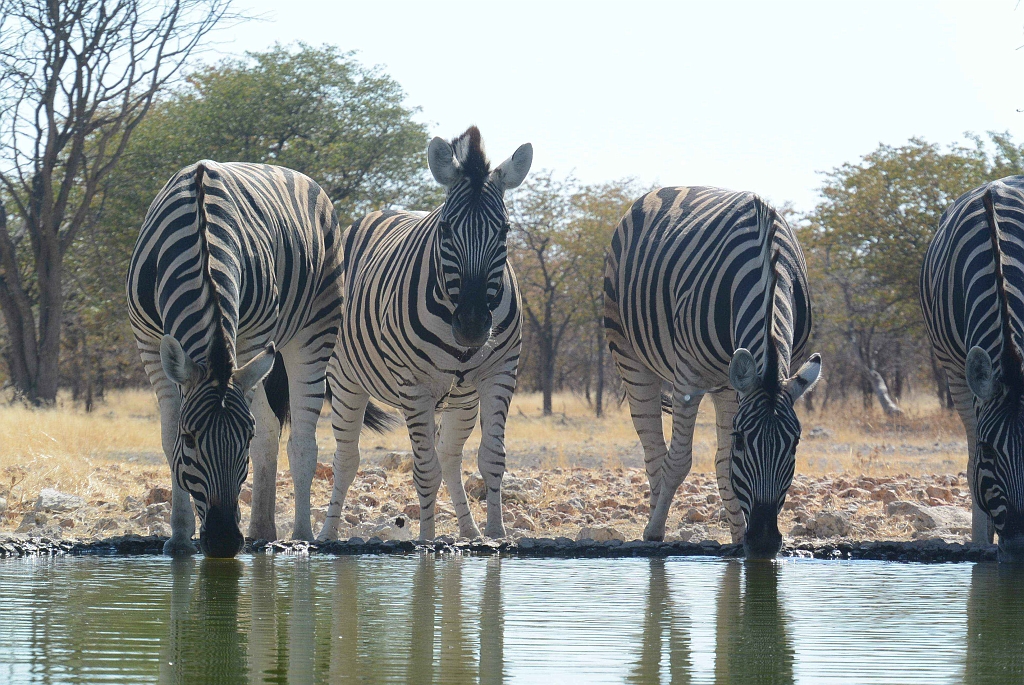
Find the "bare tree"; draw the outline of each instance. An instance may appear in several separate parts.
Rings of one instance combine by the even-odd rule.
[[[79,231],[88,222],[103,180],[117,163],[133,132],[162,88],[179,75],[180,69],[202,40],[227,14],[231,0],[0,0],[0,207],[0,306],[8,331],[7,357],[14,386],[31,402],[52,403],[57,393],[60,340],[65,296],[64,257]],[[14,208],[9,218],[6,209],[7,202]]]

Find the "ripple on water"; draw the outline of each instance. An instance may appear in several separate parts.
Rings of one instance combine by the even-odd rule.
[[[766,564],[702,559],[531,559],[396,557],[304,558],[260,556],[229,561],[151,558],[57,558],[0,561],[0,683],[333,683],[349,678],[363,682],[466,682],[919,683],[1024,683],[1024,578],[1019,571],[990,564],[931,565],[793,560]]]

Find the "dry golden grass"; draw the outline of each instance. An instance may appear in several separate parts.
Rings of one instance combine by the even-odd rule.
[[[125,495],[140,496],[149,484],[170,482],[163,460],[155,398],[147,389],[113,393],[89,415],[63,397],[55,409],[33,409],[18,405],[0,405],[0,495],[20,502],[34,497],[43,487],[53,487],[94,500],[120,501]],[[890,421],[877,409],[865,411],[858,404],[834,405],[826,412],[800,412],[805,434],[798,451],[797,472],[812,475],[844,473],[870,475],[956,473],[965,470],[966,444],[958,416],[941,410],[930,397],[904,403],[905,416]],[[642,451],[625,406],[610,405],[602,419],[596,419],[585,401],[568,393],[555,396],[553,416],[542,417],[540,395],[520,392],[513,401],[506,433],[510,472],[520,468],[609,468],[642,466]],[[693,473],[712,474],[715,443],[713,407],[706,399],[697,418]],[[403,428],[383,436],[364,434],[362,444],[365,464],[390,450],[409,450],[409,439]],[[327,409],[317,431],[321,461],[330,461],[335,446]],[[480,431],[475,432],[466,445],[464,469],[474,471]],[[93,478],[101,468],[109,475],[112,468],[128,492],[110,493],[110,480]],[[288,468],[283,442],[279,469]],[[814,428],[824,429],[825,437],[810,437]]]

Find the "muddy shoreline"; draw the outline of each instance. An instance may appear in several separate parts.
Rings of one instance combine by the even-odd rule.
[[[709,540],[698,542],[673,541],[669,542],[571,540],[567,538],[520,538],[516,540],[455,540],[446,536],[430,542],[352,538],[348,540],[323,543],[309,543],[301,541],[248,541],[242,554],[364,555],[461,554],[480,556],[495,555],[529,558],[607,558],[697,556],[733,558],[742,556],[742,546]],[[934,563],[996,561],[996,545],[975,545],[931,539],[911,541],[856,541],[806,542],[784,545],[779,558],[807,558],[837,560],[869,560]],[[165,537],[129,535],[89,541],[16,535],[0,536],[0,559],[31,557],[94,555],[123,557],[161,554]]]

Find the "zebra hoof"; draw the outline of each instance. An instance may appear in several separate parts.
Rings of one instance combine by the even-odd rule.
[[[503,524],[500,524],[496,526],[488,526],[486,530],[486,537],[494,539],[501,539],[506,537],[506,532]]]
[[[192,539],[182,537],[176,538],[172,536],[165,543],[163,547],[163,554],[167,556],[176,557],[180,557],[189,556],[197,554],[198,550],[191,540]]]
[[[655,530],[649,525],[644,529],[643,540],[649,542],[660,542],[664,541],[664,530]]]
[[[481,532],[477,526],[473,525],[472,527],[468,527],[460,530],[460,538],[472,540],[481,537]]]

